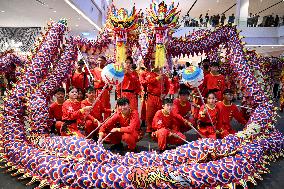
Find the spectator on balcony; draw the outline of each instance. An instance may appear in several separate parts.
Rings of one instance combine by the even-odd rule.
[[[221,25],[223,26],[225,22],[226,18],[225,14],[223,12],[221,19]]]
[[[184,19],[185,23],[185,27],[189,27],[190,22],[190,18],[188,14],[186,15],[185,15]]]
[[[274,22],[274,27],[278,27],[279,25],[279,23],[280,19],[278,15],[276,15]]]
[[[205,21],[204,26],[207,27],[209,20],[209,16],[207,12],[205,16]],[[283,18],[284,18],[284,17],[283,16]]]
[[[231,25],[235,22],[235,17],[233,13],[230,17],[229,15],[228,24]]]
[[[255,14],[253,18],[253,24],[252,22],[253,27],[257,27],[258,21],[260,16],[257,14]]]
[[[216,16],[216,25],[218,26],[220,22],[220,15],[218,13]]]
[[[203,16],[204,15],[200,14],[199,19],[200,25],[198,26],[202,27],[203,25]]]
[[[252,14],[253,13],[250,13],[248,18],[247,21],[247,27],[253,27],[254,17]]]

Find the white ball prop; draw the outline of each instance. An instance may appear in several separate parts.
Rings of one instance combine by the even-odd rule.
[[[102,79],[104,82],[109,84],[116,85],[122,82],[124,77],[124,72],[122,66],[115,64],[109,64],[103,68],[101,73]]]
[[[183,83],[192,87],[196,87],[200,86],[203,82],[204,77],[203,70],[198,67],[194,66],[190,66],[187,68],[183,69],[182,75],[182,79]]]

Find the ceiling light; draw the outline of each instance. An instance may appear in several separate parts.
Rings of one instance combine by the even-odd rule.
[[[4,13],[6,11],[2,10],[1,9],[1,13]]]
[[[82,32],[82,35],[87,36],[91,34],[87,32]]]
[[[74,26],[79,27],[79,25],[77,24]]]
[[[56,13],[56,10],[52,11],[55,13]]]
[[[101,28],[96,24],[87,16],[73,4],[68,0],[65,0],[65,2],[79,14],[84,18],[98,30],[101,31]]]

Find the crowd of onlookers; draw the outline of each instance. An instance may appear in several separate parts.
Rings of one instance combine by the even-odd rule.
[[[251,12],[247,20],[247,26],[250,27],[279,27],[277,26],[283,25],[284,21],[284,14],[280,19],[279,15],[274,16],[273,14],[271,15],[264,16],[261,22],[262,23],[259,23],[260,17],[258,14],[253,15]]]
[[[222,14],[212,15],[210,16],[207,12],[205,15],[201,14],[198,18],[192,17],[188,14],[183,17],[181,21],[184,25],[184,27],[214,27],[222,25],[227,24],[231,25],[235,23],[236,19],[235,15],[233,14],[227,17],[224,13]],[[249,16],[247,19],[247,26],[250,27],[277,27],[284,24],[284,15],[280,18],[279,15],[273,16],[275,15],[270,15],[262,17],[262,21],[259,15],[257,14],[253,15],[251,12]]]
[[[199,18],[194,18],[189,16],[189,14],[185,15],[182,20],[183,23],[184,21],[184,27],[206,27],[210,26],[214,27],[219,25],[223,25],[226,24],[226,20],[227,18],[225,14],[220,14],[209,16],[209,14],[208,13],[204,14],[206,15],[200,14]],[[231,25],[232,24],[235,22],[235,15],[233,14],[228,17],[227,23]]]

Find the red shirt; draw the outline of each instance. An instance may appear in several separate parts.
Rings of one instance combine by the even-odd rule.
[[[103,105],[100,100],[98,100],[95,105],[93,109],[87,117],[87,119],[94,120],[94,118],[95,118],[100,121],[104,120],[103,119],[102,113],[105,113],[107,111],[112,111],[110,110],[106,110],[103,106]],[[86,106],[92,106],[92,103],[89,102],[88,99],[86,99],[81,102],[81,106],[82,108]]]
[[[204,78],[203,86],[208,90],[217,89],[221,91],[222,92],[224,91],[225,87],[225,80],[224,76],[220,74],[216,75],[213,75],[212,73],[208,73],[210,74],[207,74]]]
[[[63,115],[62,116],[62,120],[76,120],[82,118],[83,115],[80,110],[81,108],[81,103],[78,101],[77,100],[73,102],[71,100],[67,100],[63,103],[62,110]]]
[[[87,75],[87,73],[83,72],[79,73],[76,71],[75,71],[71,78],[71,82],[70,84],[76,88],[79,88],[84,91],[89,87],[89,83]],[[69,90],[69,85],[68,87],[68,92]]]
[[[172,112],[173,116],[182,122],[185,122],[186,121],[185,117],[189,117],[191,112],[191,105],[189,101],[186,102],[185,105],[181,105],[181,103],[180,99],[175,99],[173,103],[173,107]]]
[[[101,75],[102,69],[101,69],[98,67],[97,67],[93,69],[92,68],[91,72],[93,76],[95,81],[99,81],[98,80],[101,82],[94,82],[94,88],[96,89],[103,88],[105,84],[103,80],[102,79]]]
[[[118,112],[115,114],[101,126],[99,132],[104,132],[102,133],[110,132],[112,128],[115,128],[117,123],[120,125],[120,132],[125,133],[131,133],[136,132],[139,130],[140,126],[140,122],[139,115],[137,110],[130,110],[130,114],[127,116],[122,115],[122,113],[120,112]]]
[[[160,96],[162,94],[168,94],[169,88],[169,84],[168,77],[164,75],[163,75],[162,79],[158,80],[155,78],[159,75],[157,73],[153,72],[149,72],[147,76],[144,80],[141,80],[142,85],[147,85],[147,89],[148,93],[156,96]]]
[[[176,75],[173,79],[169,79],[169,86],[170,84],[169,90],[169,94],[176,94],[178,92],[179,86],[179,79]]]
[[[173,124],[173,118],[171,114],[167,115],[163,114],[162,110],[158,110],[155,114],[155,115],[152,122],[152,127],[154,130],[158,130],[162,128],[164,128],[168,129],[172,128]]]
[[[198,116],[198,120],[201,121],[201,127],[202,125],[203,124],[208,125],[212,125],[211,122],[210,117],[209,119],[208,113],[209,113],[210,116],[215,127],[217,127],[217,123],[219,118],[220,112],[219,114],[219,110],[216,105],[212,110],[210,107],[206,106],[207,107],[207,111],[204,117],[202,114],[204,110],[204,105],[202,105],[199,112]]]
[[[130,71],[126,73],[125,73],[123,81],[118,85],[117,86],[117,90],[120,95],[121,90],[122,88],[122,93],[124,89],[125,90],[133,91],[133,93],[138,94],[140,93],[141,89],[141,87],[139,79],[138,73],[134,71]]]
[[[58,104],[58,102],[54,102],[50,105],[49,110],[49,118],[53,119],[54,118],[58,121],[62,120],[62,113],[63,115],[62,110],[63,104]]]
[[[227,128],[231,128],[230,122],[234,117],[239,123],[243,124],[246,124],[247,121],[244,119],[241,113],[235,104],[227,105],[226,105],[221,101],[219,102],[217,102],[216,105],[220,112],[219,120],[218,122],[217,129]]]

